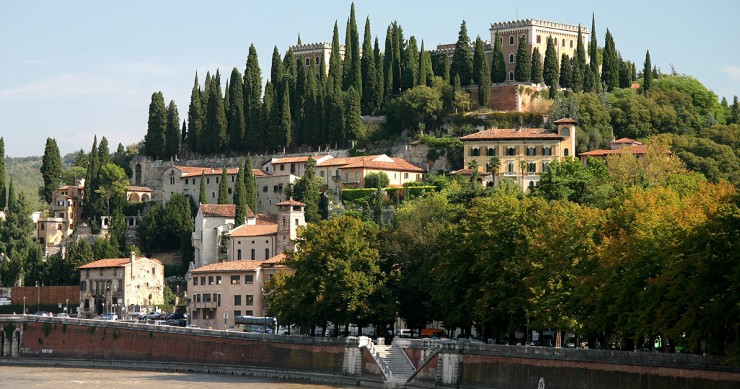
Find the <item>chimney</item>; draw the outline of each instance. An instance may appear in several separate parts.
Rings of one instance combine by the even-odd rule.
[[[133,265],[136,259],[136,253],[133,251],[131,251],[130,254],[130,262],[133,268]]]

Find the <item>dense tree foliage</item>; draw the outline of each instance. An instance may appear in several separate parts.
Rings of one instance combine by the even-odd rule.
[[[60,186],[62,173],[62,159],[55,139],[51,138],[47,138],[45,149],[42,161],[41,172],[44,182],[44,186],[39,189],[39,197],[48,204],[51,204],[52,199],[51,197],[53,192]]]

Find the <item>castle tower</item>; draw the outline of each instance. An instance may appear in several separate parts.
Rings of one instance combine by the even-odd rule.
[[[576,125],[579,123],[575,120],[570,118],[564,118],[553,122],[557,127],[558,134],[563,138],[560,147],[561,151],[560,155],[565,158],[570,157],[575,157],[576,155],[575,145],[576,133]]]
[[[278,209],[278,214],[277,249],[276,254],[280,254],[288,250],[294,250],[295,248],[293,241],[297,236],[297,227],[306,225],[304,212],[306,204],[302,203],[291,199],[290,200],[281,202],[276,205]]]

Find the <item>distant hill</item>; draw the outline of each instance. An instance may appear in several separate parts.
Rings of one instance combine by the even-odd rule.
[[[14,190],[18,193],[24,193],[34,211],[49,207],[39,199],[38,190],[43,184],[43,180],[40,169],[43,160],[41,156],[5,158],[6,174],[6,183],[10,182],[11,176],[13,180]]]

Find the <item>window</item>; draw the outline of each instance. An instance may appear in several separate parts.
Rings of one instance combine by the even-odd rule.
[[[152,275],[156,274],[156,268],[154,267],[151,268],[151,273]]]
[[[548,156],[552,155],[552,147],[543,147],[543,155]]]
[[[199,281],[198,277],[193,277],[193,285],[199,285],[199,284],[198,280]]]
[[[509,43],[510,45],[514,45],[514,43],[515,39],[513,35],[512,34],[509,38]]]
[[[516,148],[514,147],[507,147],[506,151],[506,155],[508,156],[512,156],[516,155]]]
[[[510,54],[509,57],[509,63],[514,63],[514,54]]]
[[[211,183],[210,182],[210,178],[207,178],[207,184]]]
[[[305,60],[305,66],[310,66],[310,59],[308,56]]]
[[[507,166],[507,172],[510,173],[514,173],[514,164],[513,162],[509,162]]]
[[[82,281],[80,284],[80,289],[81,291],[85,291],[87,288],[87,281]]]
[[[320,177],[324,178],[325,171],[324,173],[324,171],[320,171]]]
[[[573,41],[571,38],[569,45],[570,48],[573,48]]]
[[[221,294],[214,293],[214,301],[217,301],[217,306],[221,307]]]
[[[237,252],[237,260],[241,260],[242,258],[242,253],[241,249],[238,249]]]
[[[554,46],[557,47],[558,45],[558,39],[553,39]]]
[[[548,162],[543,162],[542,165],[542,171],[544,172],[546,171],[548,166]]]
[[[282,165],[280,165],[280,170],[283,171],[285,170],[285,165],[280,164]]]
[[[562,154],[566,157],[569,156],[569,152],[568,148],[565,148],[564,150],[564,154]]]
[[[192,319],[198,320],[199,315],[199,311],[195,310],[192,313],[191,311],[192,315]]]
[[[539,44],[541,43],[541,37],[542,36],[538,35],[536,37],[536,43]]]
[[[487,153],[488,156],[496,156],[496,148],[488,148]]]
[[[255,260],[256,258],[256,256],[255,249],[251,249],[251,260]]]
[[[245,315],[248,316],[253,316],[254,314],[252,310],[247,310],[246,312],[245,310]]]
[[[316,56],[318,57],[315,57],[315,63],[318,65],[320,62],[320,57]]]
[[[561,135],[564,137],[568,137],[570,136],[570,132],[568,128],[563,128],[561,131]]]
[[[113,271],[113,275],[116,276],[117,276],[117,268],[114,268]]]
[[[240,277],[237,275],[234,275],[230,276],[230,282],[232,285],[236,284],[240,284]]]
[[[409,178],[409,174],[408,173],[404,173],[404,179],[408,179]]]
[[[472,148],[470,154],[472,156],[479,156],[480,154],[480,150],[477,148]]]
[[[220,177],[216,177],[216,182],[218,185]]]
[[[90,269],[86,270],[86,278],[89,278],[90,276],[90,270],[88,270]]]
[[[509,72],[509,81],[513,81],[514,79],[514,72],[512,71],[513,72]]]
[[[211,294],[204,294],[202,295],[203,299],[203,302],[211,302]]]
[[[536,148],[534,147],[528,147],[527,150],[527,156],[536,156]]]
[[[241,306],[241,295],[234,295],[234,306]]]
[[[245,275],[244,278],[244,283],[247,284],[252,284],[254,276],[250,274],[251,275]]]
[[[233,183],[235,181],[235,177],[233,174],[231,177],[231,182]]]
[[[89,310],[90,308],[90,303],[89,299],[85,299],[84,304],[84,308],[85,310]]]
[[[269,259],[270,257],[270,251],[268,247],[266,250],[265,248],[265,259]]]
[[[222,277],[220,276],[216,276],[216,285],[221,285],[222,283]]]
[[[214,277],[212,276],[208,276],[208,285],[213,285],[214,283]]]
[[[530,173],[535,173],[536,171],[536,163],[533,162],[529,162],[527,166],[527,172]]]
[[[40,228],[41,230],[45,230],[45,224],[41,224]]]
[[[564,47],[566,46],[565,39],[562,39],[562,43],[561,46]]]
[[[268,192],[268,188],[267,186],[263,186],[263,191],[264,193]]]
[[[205,276],[201,276],[200,279],[201,286],[202,285],[206,285],[206,278]]]
[[[252,306],[254,302],[254,300],[253,295],[248,295],[244,296],[246,297],[245,305],[248,306]]]
[[[215,196],[215,192],[216,191],[212,192],[212,198],[213,198],[217,197]]]

